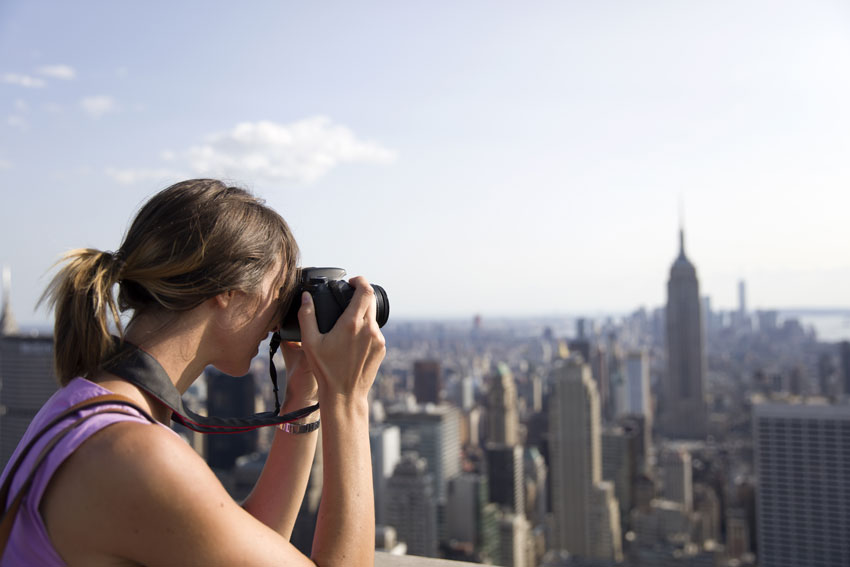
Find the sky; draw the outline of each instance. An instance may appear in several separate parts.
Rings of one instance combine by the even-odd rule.
[[[300,244],[303,265],[339,266],[386,288],[393,318],[547,316],[629,311],[663,305],[670,265],[678,254],[678,229],[684,224],[687,255],[696,265],[702,291],[717,309],[736,308],[738,280],[745,280],[750,308],[850,307],[850,4],[841,0],[596,1],[324,2],[148,2],[3,0],[0,4],[0,263],[11,270],[11,306],[19,324],[41,324],[50,320],[45,308],[34,309],[55,261],[69,248],[116,250],[134,213],[147,198],[176,180],[217,176],[251,189],[286,218]]]

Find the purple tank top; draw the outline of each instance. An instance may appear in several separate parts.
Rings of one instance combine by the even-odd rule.
[[[39,510],[42,497],[55,471],[81,444],[98,431],[116,422],[135,421],[149,425],[150,421],[128,406],[115,406],[137,415],[106,413],[90,418],[70,433],[53,448],[37,471],[29,491],[20,508],[2,559],[2,566],[65,566],[64,562],[54,548],[48,535]],[[35,434],[54,418],[70,407],[82,401],[111,392],[83,378],[75,378],[51,397],[33,419],[22,439],[6,466],[0,483],[5,480],[9,468],[23,448]],[[10,502],[29,474],[32,465],[43,447],[66,425],[77,418],[72,416],[53,427],[54,434],[48,433],[33,447],[13,480],[9,496]],[[95,408],[80,411],[79,416],[95,412]]]

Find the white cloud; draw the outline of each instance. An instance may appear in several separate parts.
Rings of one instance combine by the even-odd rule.
[[[21,112],[25,112],[29,110],[29,105],[26,101],[21,99],[17,99],[14,104],[16,110]]]
[[[12,163],[6,159],[0,158],[0,171],[10,169],[12,168]]]
[[[43,79],[15,73],[7,73],[2,76],[2,82],[9,84],[30,88],[39,88],[43,87],[47,84]]]
[[[11,127],[16,128],[22,131],[26,131],[28,128],[28,123],[26,119],[22,116],[18,115],[8,115],[7,118],[7,124]]]
[[[43,75],[53,78],[65,80],[75,79],[76,75],[76,72],[74,68],[69,65],[47,65],[38,68],[38,72]]]
[[[116,102],[112,97],[105,95],[97,95],[83,98],[80,102],[80,104],[84,111],[94,118],[99,118],[107,114],[118,110],[118,106]]]
[[[107,175],[119,183],[124,184],[132,184],[140,181],[151,180],[159,181],[165,179],[172,179],[176,180],[185,178],[188,176],[181,172],[167,169],[119,168],[110,167],[105,170]]]
[[[260,179],[275,182],[295,181],[310,182],[317,180],[337,165],[343,163],[391,163],[395,158],[397,153],[375,143],[358,139],[352,131],[345,126],[334,124],[328,117],[318,116],[305,119],[289,124],[280,124],[268,121],[238,123],[231,131],[213,134],[207,138],[204,144],[192,147],[181,155],[196,174],[230,177],[240,179]]]
[[[105,173],[120,183],[130,184],[138,181],[171,177],[210,176],[252,181],[264,181],[272,183],[316,181],[340,163],[390,163],[396,158],[396,152],[371,142],[361,140],[347,127],[333,123],[328,117],[317,116],[287,124],[265,121],[240,123],[230,130],[209,135],[203,144],[194,146],[184,151],[164,150],[159,157],[172,168],[149,169],[139,168],[109,168]]]

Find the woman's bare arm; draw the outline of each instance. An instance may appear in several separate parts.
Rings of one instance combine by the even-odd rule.
[[[317,381],[319,397],[323,418],[323,492],[313,545],[313,559],[320,565],[372,566],[374,562],[374,507],[368,427],[368,408],[367,395],[385,353],[385,341],[375,320],[375,293],[364,278],[353,278],[350,283],[355,287],[355,293],[348,307],[328,334],[318,333],[310,295],[305,293],[299,315],[304,348]]]
[[[243,504],[243,508],[287,539],[291,537],[292,530],[304,496],[314,458],[318,438],[320,430],[296,435],[277,430],[272,445],[260,477],[251,493]],[[281,413],[286,413],[315,404],[317,400],[316,382],[300,348],[283,343],[288,377],[286,393]],[[318,410],[306,418],[312,422],[321,418]]]

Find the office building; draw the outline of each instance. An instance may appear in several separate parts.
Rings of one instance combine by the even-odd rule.
[[[625,402],[615,417],[620,417],[624,415],[638,415],[644,417],[647,421],[651,421],[652,416],[650,382],[649,359],[646,350],[636,350],[628,353],[626,357],[625,380],[626,392],[623,398]]]
[[[440,362],[435,360],[419,360],[414,363],[414,394],[418,404],[437,404],[440,402],[442,386],[442,376]]]
[[[554,523],[550,548],[593,559],[618,560],[621,556],[619,515],[611,484],[602,482],[601,451],[600,408],[597,387],[590,374],[590,367],[578,358],[557,361],[552,372],[553,391],[550,396],[549,427],[550,470]]]
[[[757,483],[757,552],[761,567],[818,567],[850,565],[850,434],[850,405],[762,403],[754,406],[754,436]]]
[[[693,509],[693,485],[692,460],[690,452],[684,447],[674,445],[662,448],[658,460],[658,465],[661,475],[663,497],[667,500],[679,503],[682,507],[685,513],[690,513]]]
[[[427,472],[433,475],[436,495],[440,501],[445,501],[448,480],[460,473],[460,424],[461,418],[459,409],[446,405],[424,407],[411,411],[388,411],[386,424],[398,426],[401,433],[402,451],[415,451],[426,460]]]
[[[726,515],[726,551],[728,556],[735,559],[740,558],[751,551],[749,546],[750,536],[749,525],[746,516],[746,512],[740,508],[731,508]]]
[[[2,292],[3,302],[0,308],[0,336],[11,336],[19,334],[19,329],[15,318],[11,309],[10,292],[11,294],[11,279],[10,270],[4,266],[2,270]]]
[[[479,547],[482,539],[482,516],[484,508],[488,502],[488,486],[486,476],[474,473],[464,473],[448,481],[448,495],[446,507],[447,525],[447,535],[449,540],[469,544],[475,548]]]
[[[374,493],[376,524],[380,525],[386,523],[387,481],[392,475],[401,458],[401,439],[399,427],[382,423],[370,424],[370,444],[372,460],[373,489]]]
[[[40,337],[0,334],[0,465],[6,464],[33,418],[42,406],[59,387],[53,368],[53,337]],[[9,314],[9,310],[4,310],[4,314]]]
[[[525,484],[526,493],[525,498],[526,507],[525,514],[533,528],[544,526],[548,511],[548,467],[544,458],[537,447],[526,447],[523,452]]]
[[[487,463],[487,473],[489,488],[489,501],[497,504],[502,508],[521,516],[525,516],[525,481],[523,455],[523,448],[518,445],[510,446],[502,444],[489,443],[484,451]]]
[[[633,430],[627,431],[620,427],[605,427],[602,432],[601,448],[602,452],[602,478],[612,483],[614,487],[614,493],[619,504],[620,518],[626,518],[633,505],[634,480],[637,474],[637,444],[636,440],[638,432]]]
[[[406,543],[408,554],[431,557],[437,557],[438,547],[437,516],[437,505],[434,497],[433,476],[427,472],[425,460],[413,454],[406,454],[397,466],[388,483],[387,522],[396,529],[400,541]]]
[[[661,393],[663,408],[659,423],[661,431],[667,437],[679,439],[705,439],[707,427],[707,411],[703,396],[704,378],[706,371],[705,344],[698,280],[695,267],[686,256],[684,246],[684,233],[680,230],[680,251],[671,268],[667,288],[666,329],[667,371],[663,378]]]
[[[846,396],[850,397],[850,342],[846,341],[839,342],[840,368],[840,374],[842,379],[843,393]]]
[[[227,375],[211,366],[204,371],[207,383],[207,415],[219,417],[236,417],[252,415],[256,412],[255,384],[252,374],[237,378]],[[227,471],[233,468],[238,457],[254,452],[258,446],[258,431],[229,434],[209,434],[204,436],[206,460],[211,468]]]
[[[533,567],[534,563],[529,562],[530,542],[530,528],[527,520],[524,515],[519,515],[508,512],[503,512],[499,522],[499,541],[500,545],[499,554],[500,558],[499,565],[506,567]]]
[[[720,500],[714,487],[708,484],[697,483],[693,484],[693,500],[694,520],[697,529],[693,530],[695,542],[703,545],[708,542],[717,543],[722,542],[721,527],[721,517],[722,513]]]
[[[488,442],[512,446],[519,444],[519,425],[517,403],[517,392],[513,376],[506,364],[500,363],[496,367],[489,381],[488,402]]]
[[[9,269],[4,266],[2,275],[3,301],[0,311],[0,467],[5,466],[30,423],[41,407],[59,387],[53,367],[53,338],[49,336],[31,336],[21,334],[10,306],[10,295],[11,281]]]

